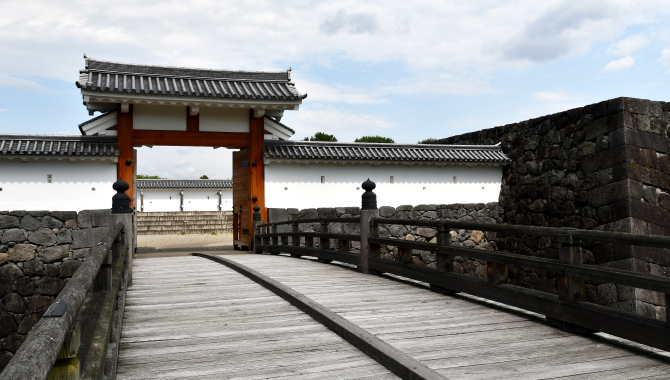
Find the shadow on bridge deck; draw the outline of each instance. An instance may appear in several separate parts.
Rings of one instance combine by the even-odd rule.
[[[225,256],[288,286],[324,306],[446,377],[474,379],[507,378],[537,379],[560,378],[598,379],[667,378],[670,371],[670,354],[604,335],[583,336],[573,335],[551,327],[538,315],[466,295],[446,296],[430,291],[424,285],[383,276],[363,275],[345,266],[321,264],[311,260],[276,256],[250,254]],[[394,378],[387,370],[286,302],[240,274],[217,263],[198,257],[171,257],[136,261],[134,284],[129,290],[119,359],[118,378],[267,378],[282,379],[313,378]]]

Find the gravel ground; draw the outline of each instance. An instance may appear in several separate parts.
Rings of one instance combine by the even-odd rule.
[[[186,254],[199,251],[206,251],[209,253],[238,253],[241,251],[234,251],[233,244],[232,234],[216,234],[218,235],[204,234],[178,235],[137,235],[137,250],[136,252],[138,257],[149,257],[159,255],[173,255]]]

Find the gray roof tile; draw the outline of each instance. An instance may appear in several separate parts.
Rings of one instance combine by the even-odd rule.
[[[500,146],[474,145],[400,144],[365,143],[313,142],[269,140],[265,142],[264,157],[272,159],[316,160],[355,161],[353,160],[370,161],[415,162],[443,162],[466,163],[489,163],[504,164],[511,161],[502,151]]]
[[[39,156],[119,156],[119,149],[116,143],[116,137],[80,136],[33,135],[0,135],[0,156],[18,155]]]
[[[290,79],[290,70],[275,72],[259,72],[214,70],[128,64],[104,61],[86,57],[86,69],[80,71],[80,76],[76,84],[79,88],[90,91],[103,92],[170,96],[180,96],[261,100],[285,100],[290,101],[301,100],[306,96],[299,93]]]
[[[230,179],[223,180],[209,179],[185,180],[157,179],[138,179],[137,184],[138,188],[143,189],[221,189],[232,188],[232,180]]]

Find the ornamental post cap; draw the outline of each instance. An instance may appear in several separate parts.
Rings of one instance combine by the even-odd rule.
[[[254,212],[252,216],[252,222],[259,221],[259,222],[263,220],[261,220],[260,207],[258,206],[254,206],[253,208]]]
[[[124,192],[130,188],[129,184],[125,181],[119,177],[119,180],[113,184],[112,188],[118,192],[112,198],[112,214],[129,214],[133,211],[130,207],[131,200],[129,196]]]
[[[376,184],[368,178],[365,182],[363,182],[361,187],[365,190],[368,191],[370,191],[376,188]]]

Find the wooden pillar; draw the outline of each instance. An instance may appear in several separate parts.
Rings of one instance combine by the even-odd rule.
[[[267,212],[265,207],[264,168],[263,162],[264,162],[263,152],[264,144],[264,117],[255,117],[253,108],[250,112],[250,137],[249,160],[249,175],[250,187],[251,207],[259,206],[262,221],[267,222]]]
[[[133,201],[134,197],[134,182],[133,175],[135,163],[133,155],[133,105],[131,104],[128,108],[127,112],[123,112],[121,105],[118,106],[117,113],[117,142],[120,152],[117,163],[117,180],[120,178],[127,182],[131,187],[125,192],[131,198],[131,208],[135,207]]]

